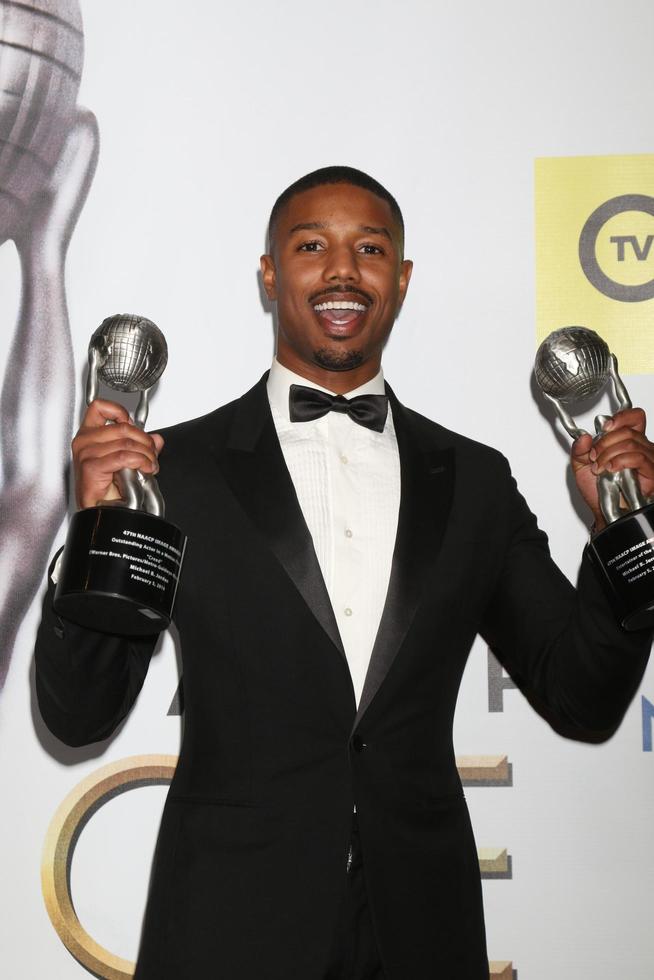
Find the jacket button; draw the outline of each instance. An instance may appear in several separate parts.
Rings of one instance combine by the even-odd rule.
[[[359,734],[355,734],[352,739],[352,747],[355,752],[360,753],[366,748],[366,744],[362,738]]]

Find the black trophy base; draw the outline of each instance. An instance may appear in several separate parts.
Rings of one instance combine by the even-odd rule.
[[[54,597],[54,610],[64,618],[87,628],[117,635],[146,635],[162,631],[170,625],[186,542],[186,537],[176,526],[154,515],[117,506],[97,506],[77,512],[70,523]]]
[[[590,554],[601,574],[613,606],[623,627],[628,630],[636,630],[654,626],[654,503],[648,505],[621,518],[598,533],[590,543]]]

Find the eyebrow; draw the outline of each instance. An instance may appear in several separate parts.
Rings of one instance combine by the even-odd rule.
[[[384,236],[390,241],[392,241],[391,235],[389,231],[386,227],[360,226],[360,230],[368,234],[376,234]]]
[[[308,222],[296,224],[290,229],[289,234],[292,234],[298,231],[320,230],[324,230],[328,227],[325,223],[319,222]],[[378,227],[362,225],[358,228],[362,233],[382,235],[392,242],[392,237],[389,231],[386,227]]]
[[[304,230],[323,230],[327,227],[324,223],[316,222],[309,222],[305,223],[301,223],[297,224],[291,228],[289,234],[292,234],[297,231]]]

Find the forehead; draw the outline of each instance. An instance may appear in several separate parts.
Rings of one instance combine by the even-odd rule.
[[[341,183],[321,185],[296,194],[287,202],[278,217],[277,224],[277,232],[288,232],[297,224],[319,223],[328,226],[351,226],[358,229],[362,226],[386,227],[395,240],[399,239],[400,233],[388,202],[366,189],[350,184]]]

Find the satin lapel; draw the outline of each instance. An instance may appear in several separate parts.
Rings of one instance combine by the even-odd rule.
[[[223,474],[235,496],[252,522],[261,533],[320,624],[345,659],[345,654],[334,614],[309,531],[303,516],[291,478],[285,463],[270,411],[264,375],[260,382],[239,400],[226,449],[220,455],[218,461]]]
[[[455,468],[453,447],[436,445],[433,439],[426,442],[419,421],[404,409],[389,390],[400,457],[401,475],[401,494],[397,533],[388,591],[355,722],[356,727],[378,691],[409,629],[419,603],[427,574],[438,554],[451,506]]]

